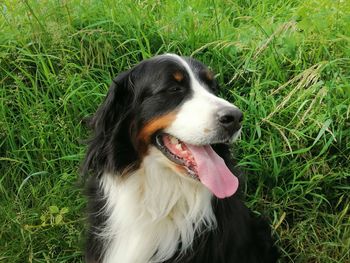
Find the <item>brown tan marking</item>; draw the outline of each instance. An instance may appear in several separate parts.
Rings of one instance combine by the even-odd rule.
[[[141,155],[144,155],[147,151],[147,147],[150,143],[151,136],[156,132],[169,126],[174,120],[176,116],[177,112],[171,112],[153,119],[146,123],[139,133],[137,137],[137,147]]]
[[[210,81],[212,81],[214,78],[214,73],[212,71],[206,70],[205,75],[206,78]]]
[[[187,177],[187,170],[184,168],[185,167],[178,164],[173,164],[174,170],[183,175]]]
[[[173,170],[173,171],[186,177],[188,177],[188,173],[185,167],[179,164],[177,164],[169,160],[167,160],[169,165],[169,168]]]
[[[177,71],[173,73],[173,76],[176,81],[181,82],[183,80],[184,76],[182,72],[178,71]]]

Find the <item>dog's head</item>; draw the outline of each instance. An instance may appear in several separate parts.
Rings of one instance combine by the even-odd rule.
[[[92,170],[99,175],[105,172],[114,172],[122,175],[129,171],[140,166],[145,158],[151,154],[159,154],[163,166],[167,166],[174,171],[177,175],[186,177],[190,180],[200,181],[205,185],[218,197],[224,197],[230,195],[236,191],[238,184],[237,178],[232,175],[221,158],[216,154],[211,145],[215,144],[226,143],[238,137],[241,129],[242,113],[238,108],[225,100],[216,96],[218,85],[212,72],[203,64],[191,58],[181,57],[171,54],[166,54],[143,61],[128,71],[122,73],[114,79],[105,100],[92,119],[92,125],[95,133],[87,153],[84,167],[85,171]]]

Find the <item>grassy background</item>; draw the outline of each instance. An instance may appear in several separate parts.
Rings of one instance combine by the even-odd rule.
[[[53,1],[0,1],[0,131],[0,262],[81,262],[85,200],[78,186],[79,166],[86,147],[80,142],[89,135],[82,123],[82,118],[93,113],[105,95],[112,77],[143,59],[167,52],[193,56],[212,67],[222,85],[222,94],[245,111],[244,135],[241,142],[234,145],[239,161],[247,176],[247,203],[253,209],[270,217],[278,237],[284,262],[350,262],[350,218],[349,214],[350,172],[350,1],[315,0],[303,1],[280,0],[144,1]]]

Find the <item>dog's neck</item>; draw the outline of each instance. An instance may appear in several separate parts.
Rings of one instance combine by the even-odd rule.
[[[195,233],[214,228],[216,223],[211,204],[211,193],[201,184],[183,175],[179,175],[166,166],[167,159],[156,150],[151,148],[149,153],[144,159],[140,168],[132,174],[123,176],[104,174],[101,181],[101,185],[106,197],[106,205],[105,209],[108,216],[106,224],[101,232],[101,237],[108,241],[109,245],[104,254],[103,263],[121,262],[126,263],[160,262],[170,258],[178,250],[183,253],[192,243]]]

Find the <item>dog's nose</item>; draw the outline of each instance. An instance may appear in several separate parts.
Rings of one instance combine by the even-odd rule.
[[[226,129],[229,133],[233,133],[237,131],[241,128],[241,123],[243,119],[243,113],[238,108],[230,107],[226,107],[224,108],[219,110],[217,114],[217,118],[220,125]]]

